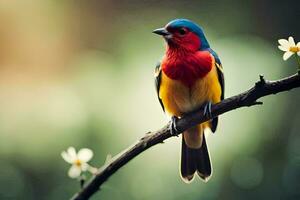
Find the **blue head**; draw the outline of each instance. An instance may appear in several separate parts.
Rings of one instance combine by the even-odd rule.
[[[177,46],[181,46],[185,47],[196,48],[199,50],[206,49],[210,47],[208,42],[201,27],[195,23],[187,19],[176,19],[171,21],[163,28],[157,29],[152,32],[161,35],[165,38],[169,45],[170,46],[174,45]]]

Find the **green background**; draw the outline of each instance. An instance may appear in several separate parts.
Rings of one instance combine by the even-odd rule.
[[[264,74],[267,79],[278,79],[295,73],[297,68],[295,56],[286,62],[282,60],[283,53],[277,49],[277,39],[293,36],[296,41],[300,41],[300,4],[298,0],[276,1],[240,1],[236,0],[222,1],[182,1],[134,0],[130,1],[110,0],[37,0],[21,1],[14,0],[0,2],[0,184],[0,199],[27,199],[48,200],[67,199],[79,190],[79,183],[66,175],[70,166],[61,158],[60,153],[71,145],[79,149],[85,147],[91,148],[95,154],[91,164],[100,167],[108,154],[115,155],[132,144],[150,130],[155,131],[167,123],[168,119],[162,111],[156,96],[153,80],[153,72],[155,65],[164,53],[164,41],[150,32],[154,29],[161,27],[173,18],[188,18],[200,24],[204,29],[212,48],[219,54],[224,67],[226,83],[226,97],[237,94],[251,87],[259,78],[259,74]],[[109,179],[92,199],[119,200],[148,200],[152,199],[173,200],[185,199],[189,200],[240,199],[300,199],[300,140],[299,127],[300,119],[299,108],[300,96],[299,89],[263,98],[264,105],[236,110],[222,115],[217,133],[207,138],[214,170],[213,175],[207,184],[196,178],[192,184],[184,184],[179,175],[180,138],[173,138],[148,150],[129,163]]]

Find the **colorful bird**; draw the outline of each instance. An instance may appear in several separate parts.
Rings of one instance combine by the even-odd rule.
[[[155,80],[158,98],[164,111],[171,116],[171,134],[177,133],[176,124],[176,120],[182,117],[186,114],[198,108],[203,107],[206,115],[211,115],[211,105],[219,102],[224,99],[224,80],[223,71],[219,57],[211,48],[207,40],[201,27],[189,20],[185,19],[175,19],[167,24],[164,28],[160,28],[153,31],[153,33],[163,36],[166,42],[166,51],[161,61],[157,65],[155,71]],[[212,173],[212,169],[204,133],[204,129],[208,128],[215,133],[219,119],[216,117],[211,120],[200,124],[183,132],[182,141],[181,166],[181,177],[186,182],[193,180],[195,172],[206,182]]]

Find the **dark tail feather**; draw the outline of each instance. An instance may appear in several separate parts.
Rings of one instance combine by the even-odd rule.
[[[208,151],[204,134],[203,133],[203,137],[202,146],[198,149],[193,149],[188,147],[185,143],[184,139],[182,139],[182,145],[181,166],[181,175],[184,181],[186,182],[190,182],[193,178],[196,171],[199,176],[205,181],[207,181],[211,174],[211,165]]]

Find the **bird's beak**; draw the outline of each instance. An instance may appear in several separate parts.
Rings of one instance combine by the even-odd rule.
[[[169,32],[164,28],[158,28],[160,29],[156,29],[153,31],[151,32],[159,35],[160,35],[164,37],[168,37],[171,36],[171,33]]]

